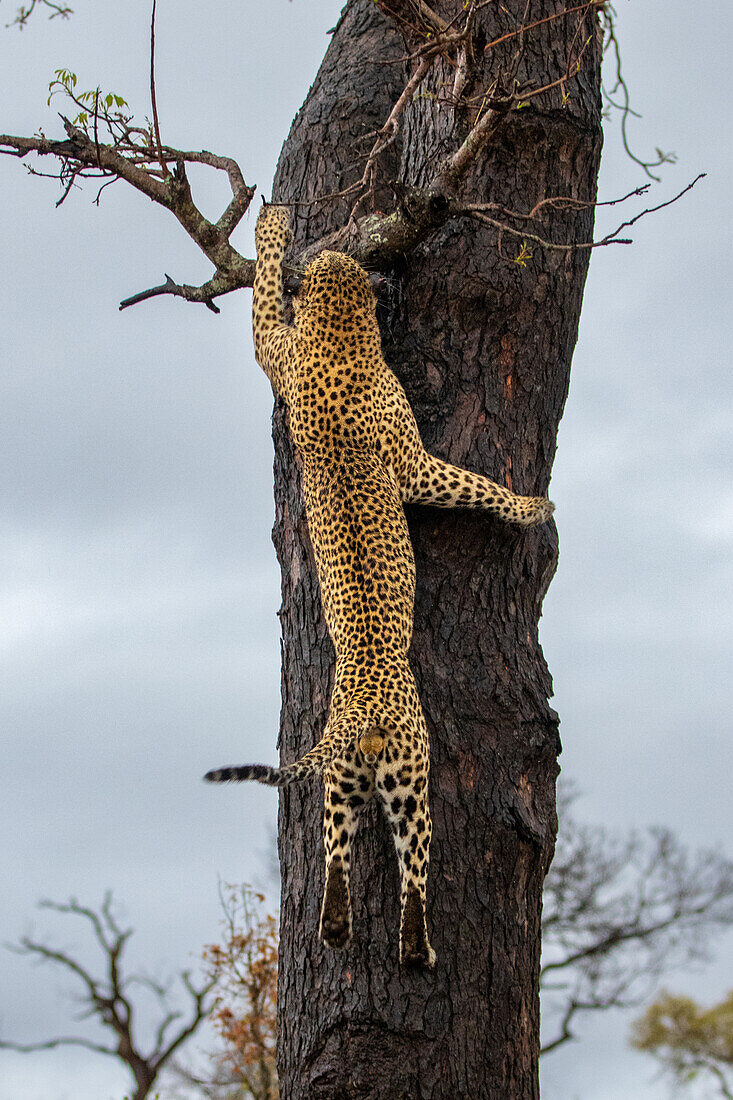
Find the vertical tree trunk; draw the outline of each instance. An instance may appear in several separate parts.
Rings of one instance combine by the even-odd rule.
[[[434,825],[428,892],[429,924],[438,959],[434,972],[401,972],[398,966],[398,880],[393,846],[376,804],[364,812],[354,852],[354,940],[342,954],[326,949],[317,938],[323,871],[320,789],[311,785],[282,792],[280,817],[282,913],[279,1003],[279,1064],[282,1100],[392,1100],[478,1098],[529,1100],[538,1096],[538,977],[542,885],[554,845],[558,719],[546,702],[552,685],[536,635],[541,603],[557,563],[557,539],[553,523],[524,532],[483,515],[413,507],[407,511],[417,564],[417,594],[412,662],[431,735],[431,803]],[[394,277],[389,307],[382,312],[385,357],[405,386],[429,451],[530,494],[547,492],[578,323],[589,252],[535,251],[524,266],[511,262],[519,243],[505,238],[500,256],[495,231],[462,220],[450,222],[409,256]],[[340,190],[362,174],[358,154],[367,152],[410,72],[405,42],[372,0],[351,0],[282,152],[273,197],[289,203]],[[599,47],[592,41],[566,103],[559,88],[511,115],[465,182],[467,201],[497,201],[513,210],[527,210],[548,194],[593,199],[600,154]],[[274,536],[283,574],[282,760],[291,761],[315,743],[324,728],[334,656],[324,624],[299,485],[298,466],[279,406],[275,415],[277,515]],[[383,170],[381,200],[391,204],[388,179],[419,186],[465,135],[467,122],[431,95],[416,97]],[[563,17],[528,33],[518,79],[547,84],[563,73],[576,23]],[[353,197],[299,209],[294,231],[299,249],[345,222]],[[479,46],[520,25],[526,0],[507,0],[479,12]],[[591,213],[552,215],[542,229],[556,240],[589,240],[593,219]],[[486,52],[472,91],[485,90],[517,42]],[[525,21],[539,20],[566,7],[557,0],[531,0]],[[446,66],[433,72],[427,91],[437,94],[453,72]],[[432,4],[446,20],[461,9],[460,0]]]

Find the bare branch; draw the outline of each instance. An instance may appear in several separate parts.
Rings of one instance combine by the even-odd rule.
[[[565,1011],[559,1026],[559,1033],[556,1038],[540,1046],[540,1055],[549,1053],[565,1043],[574,1039],[575,1035],[570,1029],[571,1022],[576,1013],[579,1009],[579,1005],[575,1000],[571,998],[568,1003]]]
[[[595,942],[555,962],[545,964],[541,969],[541,977],[555,970],[570,968],[580,962],[585,962],[606,955],[628,942],[638,942],[654,937],[659,933],[677,926],[683,917],[688,919],[703,915],[709,909],[707,904],[695,907],[684,914],[674,910],[663,920],[647,923],[638,920],[638,916],[646,908],[641,900],[636,921],[632,921],[627,928],[611,928]]]
[[[250,187],[246,184],[241,169],[234,159],[212,153],[208,150],[194,151],[180,151],[164,146],[161,150],[161,155],[165,161],[203,164],[225,172],[228,177],[233,195],[232,201],[215,225],[216,229],[228,238],[247,210],[256,191],[256,187]]]
[[[193,1033],[201,1022],[208,1014],[210,1007],[205,999],[217,983],[218,977],[211,977],[199,990],[192,984],[189,973],[185,970],[181,975],[181,979],[187,990],[193,1002],[189,1021],[178,1033],[163,1050],[157,1051],[152,1057],[156,1068],[163,1065],[171,1056]]]
[[[566,252],[604,247],[613,244],[632,244],[632,239],[619,237],[622,230],[630,227],[647,215],[658,211],[674,203],[694,187],[699,180],[705,177],[706,173],[701,173],[674,197],[653,207],[647,208],[623,223],[599,240],[595,241],[560,243],[551,241],[524,228],[518,228],[490,216],[486,211],[492,208],[490,204],[470,204],[463,207],[461,212],[497,229],[501,233],[507,233],[523,240],[531,241],[546,249]],[[562,197],[542,200],[526,215],[503,211],[513,217],[528,220],[533,219],[545,206],[552,206],[557,209],[578,208],[600,205],[614,205],[631,197],[645,192],[646,187],[631,192],[622,199],[614,200],[603,203],[594,203]]]
[[[62,119],[68,136],[66,141],[51,141],[43,135],[31,138],[0,135],[0,151],[21,157],[34,153],[58,157],[62,162],[62,175],[66,172],[66,189],[62,201],[77,178],[89,174],[100,174],[125,180],[154,201],[170,210],[215,266],[218,272],[205,286],[199,288],[169,283],[125,300],[123,306],[163,293],[175,294],[189,301],[203,301],[209,306],[213,297],[241,287],[252,285],[254,272],[253,261],[247,261],[229,244],[229,237],[249,206],[256,189],[246,185],[240,168],[233,159],[216,155],[206,150],[184,151],[161,146],[160,155],[163,165],[175,162],[175,170],[163,179],[142,166],[150,161],[151,150],[127,143],[128,156],[116,146],[95,141],[67,119]],[[185,163],[202,163],[226,172],[232,189],[233,198],[217,222],[213,224],[203,216],[194,203],[185,171]]]
[[[96,939],[104,951],[108,950],[111,941],[108,941],[102,922],[96,912],[89,908],[79,904],[75,898],[71,898],[68,903],[58,903],[48,899],[42,899],[38,904],[39,908],[63,914],[81,915],[91,923]],[[112,895],[108,890],[105,894],[100,911],[107,925],[115,938],[121,936],[126,940],[132,933],[131,929],[124,932],[118,927],[111,913]]]
[[[422,57],[415,71],[395,103],[385,123],[378,133],[377,138],[368,156],[361,179],[347,190],[360,192],[348,220],[350,222],[354,219],[365,192],[369,191],[373,198],[375,192],[377,160],[381,153],[395,141],[398,131],[399,119],[405,108],[412,100],[415,93],[429,71],[435,55]]]
[[[46,945],[36,942],[28,937],[23,937],[17,945],[5,945],[11,950],[18,954],[26,954],[36,956],[40,962],[55,962],[73,972],[87,988],[89,996],[92,1000],[96,1000],[100,994],[98,984],[84,968],[75,960],[63,952],[50,948]]]
[[[153,1052],[153,1056],[158,1057],[163,1047],[165,1038],[165,1034],[170,1025],[181,1018],[182,1013],[178,1011],[170,1011],[161,1021],[157,1029]]]
[[[381,11],[396,22],[399,27],[406,30],[410,30],[421,38],[425,38],[425,25],[431,33],[442,33],[448,28],[448,24],[427,4],[426,0],[377,0]]]
[[[488,108],[471,130],[458,150],[445,161],[432,181],[430,189],[435,193],[446,194],[454,193],[470,168],[515,104],[516,100],[512,96],[504,99],[498,98],[489,104]]]
[[[582,4],[557,12],[528,24],[524,24],[516,30],[506,33],[486,44],[484,48],[485,53],[503,42],[522,36],[528,31],[547,23],[551,22],[578,12],[586,12],[592,9],[597,10],[603,9],[608,0],[587,0]]]
[[[60,1046],[75,1046],[84,1048],[94,1052],[117,1057],[119,1053],[115,1049],[104,1046],[79,1037],[61,1037],[47,1041],[27,1044],[22,1044],[0,1039],[0,1048],[24,1053],[37,1052],[42,1050],[53,1049]]]
[[[167,273],[165,283],[141,292],[122,301],[118,309],[122,310],[152,297],[168,294],[181,297],[187,301],[204,303],[213,313],[220,313],[219,307],[214,304],[213,298],[228,293],[240,287],[252,286],[254,281],[254,261],[242,260],[245,275],[235,282],[230,278],[217,275],[200,287],[175,283]]]
[[[611,234],[605,239],[610,239],[618,234],[625,228],[629,228],[637,222],[643,217],[649,214],[654,213],[671,205],[687,193],[702,179],[706,177],[707,173],[703,172],[698,174],[690,183],[671,199],[650,208],[643,210],[633,218],[623,223]]]
[[[434,12],[424,0],[414,0],[421,16],[429,22],[436,31],[443,32],[447,30],[449,25],[435,12]]]

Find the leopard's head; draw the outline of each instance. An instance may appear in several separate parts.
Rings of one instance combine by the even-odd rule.
[[[324,320],[332,320],[343,326],[359,326],[359,320],[373,322],[376,308],[376,300],[368,274],[355,260],[343,253],[325,250],[308,265],[297,296],[292,300],[296,316],[301,317],[306,313]]]

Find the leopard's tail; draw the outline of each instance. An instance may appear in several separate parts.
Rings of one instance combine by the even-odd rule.
[[[364,734],[370,725],[367,711],[360,705],[346,708],[337,715],[330,715],[322,740],[300,759],[291,764],[278,768],[257,764],[221,768],[207,772],[203,779],[210,782],[236,782],[254,780],[267,785],[281,787],[302,781],[323,772],[333,761],[337,759]]]

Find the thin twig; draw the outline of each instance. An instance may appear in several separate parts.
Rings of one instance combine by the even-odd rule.
[[[528,31],[542,25],[581,11],[587,12],[591,7],[597,10],[603,8],[608,0],[587,0],[582,4],[556,13],[522,26],[516,30],[506,33],[486,44],[484,48],[484,53],[507,40],[523,35]]]
[[[642,218],[648,214],[654,213],[666,207],[670,206],[692,189],[700,180],[706,177],[707,173],[701,173],[682,190],[672,198],[656,206],[644,210],[628,221],[621,224],[615,232],[616,234],[625,228],[629,228]]]
[[[31,0],[30,5],[26,8],[24,4],[18,9],[18,13],[12,23],[6,24],[6,27],[17,25],[21,31],[25,26],[28,20],[39,2],[51,10],[52,14],[49,16],[49,20],[59,17],[66,19],[72,14],[72,9],[66,5],[58,4],[51,1],[53,0]]]
[[[705,177],[706,173],[701,173],[674,197],[656,206],[643,210],[632,218],[622,223],[614,230],[597,241],[559,243],[550,241],[524,228],[517,228],[490,216],[486,210],[491,208],[491,204],[473,204],[455,208],[455,213],[462,213],[493,227],[501,233],[507,233],[512,236],[535,243],[546,249],[565,252],[597,248],[615,244],[633,244],[632,238],[621,238],[619,235],[623,229],[629,228],[648,214],[654,213],[674,203],[694,187],[699,180]],[[637,194],[645,193],[646,186],[628,194],[624,199],[613,200],[607,203],[594,203],[570,199],[549,199],[537,204],[529,215],[523,215],[506,210],[502,211],[511,217],[529,219],[544,205],[560,202],[578,204],[579,207],[601,205],[613,205]]]
[[[47,1041],[24,1044],[6,1040],[0,1040],[0,1048],[24,1053],[35,1052],[51,1049],[61,1046],[76,1046],[107,1055],[117,1056],[116,1050],[79,1037],[61,1037]]]
[[[157,0],[153,0],[152,7],[150,38],[150,90],[154,129],[159,160],[164,177],[168,177],[170,175],[165,159],[163,158],[159,124],[157,106],[155,78],[155,25]]]
[[[434,58],[423,57],[415,71],[395,103],[368,156],[362,177],[356,187],[362,191],[348,218],[349,223],[353,221],[363,197],[363,192],[368,187],[373,197],[375,189],[375,172],[377,159],[386,148],[396,140],[400,115],[412,100],[415,93],[432,66]]]

